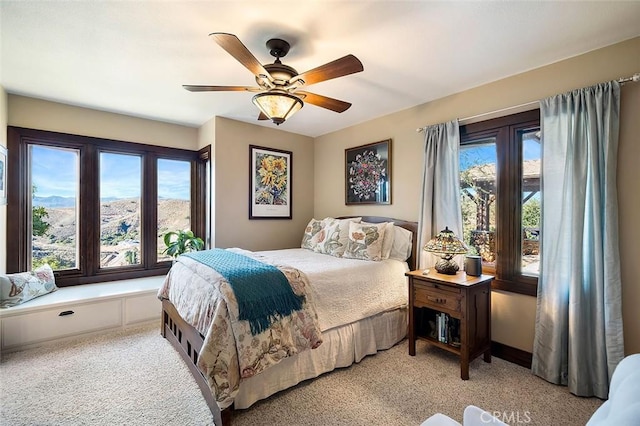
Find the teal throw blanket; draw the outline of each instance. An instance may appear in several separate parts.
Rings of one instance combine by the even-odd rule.
[[[246,256],[222,249],[213,249],[203,251],[191,252],[183,255],[213,268],[225,278],[230,285],[235,295],[238,305],[239,319],[249,321],[252,335],[256,335],[268,329],[272,322],[302,308],[303,298],[294,293],[286,277],[280,270],[273,266],[256,260]]]

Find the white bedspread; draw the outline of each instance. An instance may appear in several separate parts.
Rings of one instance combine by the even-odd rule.
[[[315,306],[318,317],[320,330],[324,331],[341,325],[348,324],[379,313],[406,306],[408,302],[408,289],[404,273],[409,270],[407,263],[391,259],[376,262],[362,260],[339,258],[324,254],[316,253],[306,249],[291,249],[256,252],[270,263],[288,265],[303,271],[306,275],[311,285],[312,302]]]

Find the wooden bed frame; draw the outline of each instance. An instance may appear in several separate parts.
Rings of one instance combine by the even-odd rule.
[[[162,300],[161,329],[162,336],[168,340],[181,356],[185,362],[199,387],[213,416],[215,426],[228,426],[231,422],[233,407],[221,410],[214,398],[206,378],[202,374],[197,366],[197,360],[203,344],[204,337],[192,326],[182,319],[172,303],[167,300]],[[363,221],[372,223],[391,222],[413,232],[413,236],[411,257],[407,260],[410,270],[416,269],[417,261],[417,223],[384,217],[372,216],[362,216]]]

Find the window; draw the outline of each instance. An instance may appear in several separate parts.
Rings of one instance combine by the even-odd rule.
[[[100,268],[108,268],[141,264],[140,248],[141,230],[141,211],[140,206],[142,187],[142,157],[138,155],[130,155],[100,152],[99,157],[99,189],[100,211]]]
[[[189,229],[204,237],[206,220],[208,149],[199,152],[20,128],[8,127],[9,159],[7,226],[7,272],[17,272],[31,269],[48,262],[55,271],[57,284],[63,286],[164,274],[170,268],[170,258],[163,255],[162,234],[170,230]]]
[[[540,179],[541,171],[540,128],[539,109],[482,122],[461,126],[460,171],[462,216],[463,220],[463,237],[472,254],[480,255],[483,263],[483,270],[496,276],[494,288],[536,296],[539,264],[540,218]]]
[[[80,151],[76,149],[58,148],[39,145],[29,145],[29,158],[31,166],[31,234],[31,266],[35,268],[46,263],[56,270],[67,269],[77,269],[79,264],[78,237],[78,210],[76,202],[79,198],[79,165]],[[57,225],[52,229],[52,222]]]
[[[157,246],[159,259],[164,260],[170,260],[170,257],[162,253],[166,248],[163,237],[164,234],[169,231],[181,230],[190,228],[191,215],[190,212],[190,190],[191,186],[190,173],[190,165],[187,161],[164,159],[158,159],[157,186],[157,191],[158,195],[157,204]]]

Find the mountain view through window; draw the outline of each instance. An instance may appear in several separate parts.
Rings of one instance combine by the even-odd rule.
[[[78,267],[79,187],[80,183],[79,162],[80,150],[31,145],[30,152],[32,190],[32,254],[31,259],[33,268],[48,262],[54,270],[74,269]],[[100,237],[100,268],[107,268],[141,264],[142,219],[140,206],[142,193],[143,162],[141,156],[102,152],[99,157]],[[162,235],[169,230],[189,229],[190,225],[191,194],[190,161],[157,159],[158,182],[157,221],[158,261],[169,259],[161,254],[165,247],[162,241]]]

